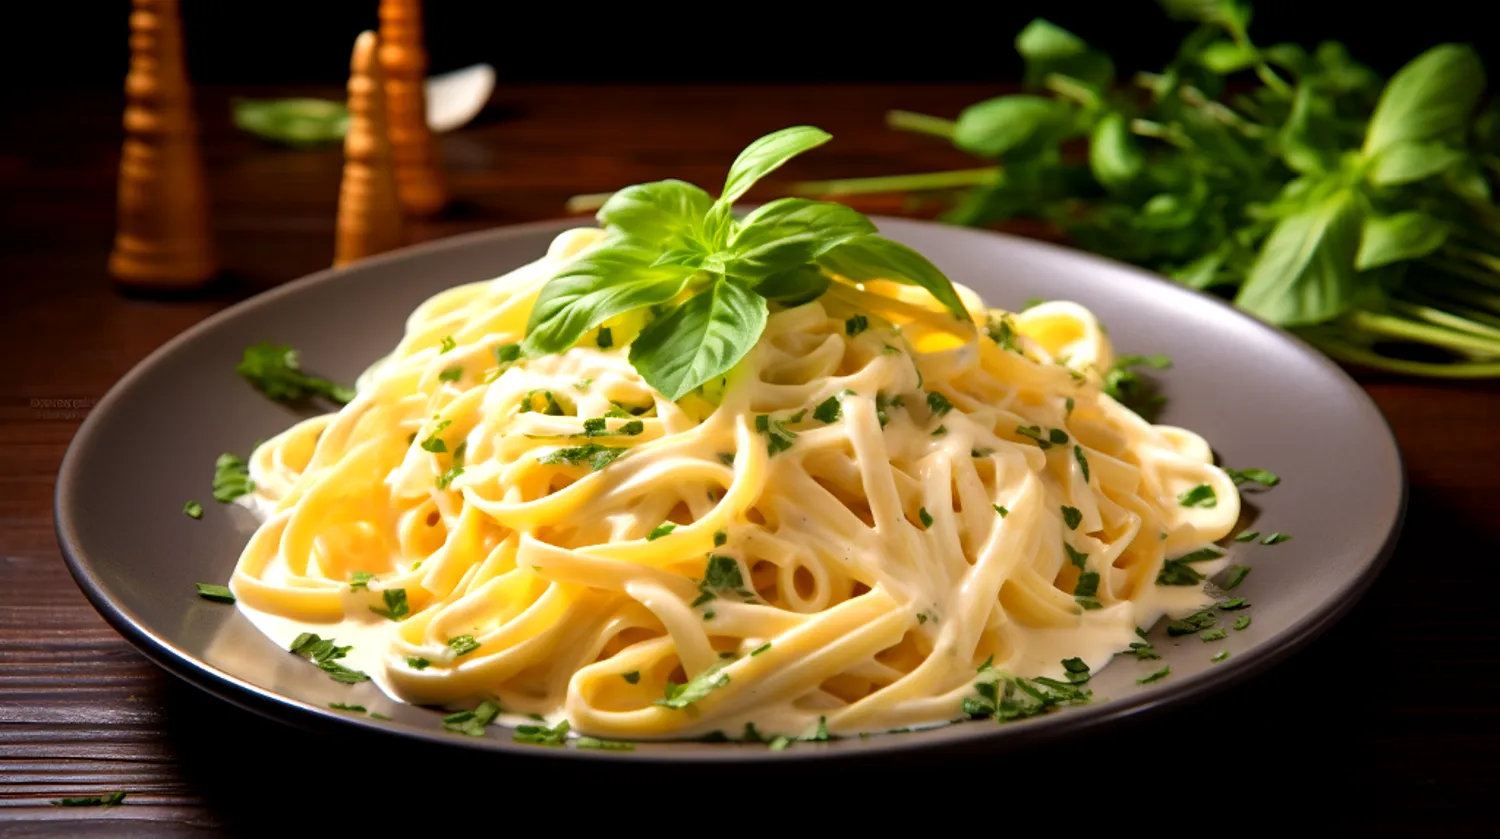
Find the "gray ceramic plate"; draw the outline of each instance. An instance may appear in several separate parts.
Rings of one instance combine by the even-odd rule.
[[[1392,435],[1374,404],[1338,368],[1301,343],[1214,300],[1133,269],[1046,244],[926,223],[885,219],[881,230],[929,255],[951,277],[976,289],[992,304],[1015,309],[1032,297],[1078,300],[1101,316],[1120,352],[1169,354],[1176,364],[1158,378],[1170,402],[1160,421],[1192,428],[1207,437],[1226,464],[1273,469],[1284,478],[1279,488],[1246,497],[1254,529],[1291,533],[1294,540],[1275,546],[1233,543],[1233,559],[1255,570],[1235,592],[1252,601],[1253,625],[1215,645],[1153,632],[1161,662],[1119,658],[1093,680],[1094,704],[1016,723],[971,722],[928,731],[804,745],[781,752],[735,744],[643,744],[633,753],[545,750],[582,759],[640,761],[787,760],[871,756],[872,751],[990,748],[1073,734],[1141,712],[1188,701],[1259,672],[1331,624],[1370,582],[1396,540],[1406,498],[1402,466]],[[407,314],[427,296],[455,284],[493,277],[541,256],[553,235],[576,222],[550,222],[478,233],[415,247],[293,282],[211,317],[152,354],[112,389],[83,424],[63,463],[56,489],[56,526],[63,552],[80,587],[107,620],[160,666],[225,699],[295,725],[361,727],[468,748],[536,753],[536,747],[516,745],[501,727],[481,739],[445,733],[436,710],[398,705],[370,685],[342,686],[265,638],[233,609],[195,597],[194,582],[226,582],[253,525],[240,508],[214,504],[208,491],[213,462],[221,451],[242,452],[293,422],[292,412],[259,396],[233,372],[243,347],[265,339],[296,345],[309,369],[347,382],[398,342]],[[329,701],[358,703],[394,718],[388,723],[328,709]],[[207,502],[201,522],[182,515],[188,498]],[[1142,687],[1134,681],[1167,664],[1172,675]],[[1232,654],[1216,665],[1208,658],[1222,648]]]

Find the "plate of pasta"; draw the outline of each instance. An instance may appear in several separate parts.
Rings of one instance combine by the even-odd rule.
[[[636,185],[612,194],[596,218],[506,227],[413,247],[293,282],[215,315],[155,352],[112,389],[82,426],[58,475],[58,538],[79,585],[110,623],[166,669],[228,700],[296,724],[372,729],[473,748],[623,760],[763,760],[1015,743],[1069,734],[1228,688],[1286,655],[1344,613],[1378,570],[1396,540],[1406,497],[1400,455],[1378,409],[1341,370],[1298,341],[1217,301],[1142,272],[1048,244],[917,221],[868,218],[844,206],[798,198],[735,206],[757,180],[830,136],[803,125],[757,139],[734,162],[719,196],[677,180]]]

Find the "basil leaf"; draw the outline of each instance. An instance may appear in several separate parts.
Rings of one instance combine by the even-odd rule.
[[[269,141],[292,146],[307,146],[337,142],[345,136],[349,121],[349,113],[344,102],[307,98],[288,98],[267,100],[237,99],[232,102],[233,122],[237,128]]]
[[[630,362],[650,385],[674,401],[708,381],[727,372],[754,346],[764,328],[768,314],[766,300],[732,279],[722,278],[667,315],[650,323],[630,346]]]
[[[716,206],[727,209],[743,196],[756,182],[794,157],[830,141],[831,135],[817,128],[809,126],[794,126],[767,135],[753,142],[742,151],[731,166],[721,195]]]
[[[1446,240],[1449,230],[1447,224],[1421,211],[1410,211],[1388,216],[1378,216],[1365,219],[1362,229],[1360,245],[1355,265],[1358,270],[1367,270],[1396,262],[1418,259],[1437,250]]]
[[[1197,62],[1202,66],[1219,75],[1228,75],[1248,69],[1256,63],[1257,53],[1253,47],[1228,40],[1218,40],[1205,46],[1196,56]]]
[[[1246,281],[1235,300],[1236,305],[1269,322],[1283,326],[1305,325],[1325,321],[1345,311],[1354,301],[1357,285],[1352,265],[1359,245],[1360,210],[1351,192],[1341,190],[1318,203],[1281,220],[1272,231],[1248,273]]]
[[[834,273],[854,282],[885,280],[917,285],[925,289],[961,321],[971,322],[970,315],[950,281],[936,266],[915,250],[879,236],[863,237],[844,244],[823,255],[817,262]]]
[[[731,241],[724,268],[729,275],[749,279],[758,279],[812,262],[828,251],[851,240],[876,233],[876,226],[862,214],[842,204],[798,198],[782,198],[760,207],[745,217]]]
[[[666,248],[690,238],[712,205],[713,199],[707,192],[697,186],[678,180],[671,179],[631,186],[614,193],[596,215],[601,225],[627,231],[630,236]]]
[[[1444,172],[1464,159],[1463,153],[1438,142],[1403,141],[1391,145],[1375,157],[1366,177],[1370,183],[1379,186],[1397,185],[1422,180]]]
[[[771,274],[755,284],[754,291],[769,300],[790,308],[809,302],[821,296],[828,288],[830,281],[829,277],[814,265],[803,265],[786,271],[781,271]]]
[[[1116,112],[1107,115],[1097,123],[1092,133],[1089,146],[1089,165],[1095,177],[1104,187],[1112,192],[1119,192],[1128,188],[1137,178],[1145,167],[1145,158],[1129,129],[1126,115]]]
[[[1066,113],[1063,106],[1055,100],[1035,95],[1020,94],[999,97],[975,104],[962,111],[955,125],[953,139],[954,145],[979,157],[996,158],[1014,149],[1023,154],[1032,151],[1050,133],[1048,129]]]
[[[1336,170],[1339,164],[1340,147],[1327,100],[1317,95],[1311,87],[1304,85],[1297,89],[1290,115],[1280,134],[1281,156],[1290,168],[1300,173],[1323,173]]]
[[[1113,63],[1108,56],[1091,50],[1086,42],[1069,32],[1039,17],[1030,23],[1015,37],[1015,48],[1025,61],[1025,84],[1031,87],[1039,86],[1049,74],[1055,73],[1070,76],[1084,82],[1102,87],[1107,85],[1114,75]]]
[[[695,270],[689,267],[668,265],[650,266],[635,248],[605,246],[569,265],[544,286],[533,308],[522,348],[530,356],[562,352],[574,345],[584,334],[613,317],[643,307],[666,302],[681,292]]]
[[[1403,141],[1444,140],[1460,141],[1485,85],[1484,65],[1471,47],[1452,44],[1433,47],[1400,69],[1387,83],[1371,118],[1363,149],[1366,154],[1374,156]]]

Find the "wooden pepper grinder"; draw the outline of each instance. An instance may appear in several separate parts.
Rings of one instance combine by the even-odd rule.
[[[386,77],[385,88],[389,112],[390,136],[401,203],[409,214],[419,216],[432,215],[442,209],[449,200],[434,139],[427,122],[425,86],[427,61],[423,40],[421,0],[381,0],[379,7],[380,31],[380,61]]]
[[[379,39],[375,32],[367,31],[358,36],[353,50],[348,88],[349,123],[344,142],[345,161],[339,195],[334,265],[339,265],[403,245],[403,220],[394,171],[383,88],[382,70],[378,57]]]
[[[185,72],[178,0],[134,0],[130,21],[130,62],[126,82],[125,134],[118,178],[117,231],[108,269],[121,285],[159,290],[192,288],[207,283],[217,272],[211,239],[204,171],[196,139],[196,126]]]

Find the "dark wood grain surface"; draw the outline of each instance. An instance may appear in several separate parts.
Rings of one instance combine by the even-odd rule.
[[[1410,515],[1400,547],[1385,572],[1343,621],[1306,649],[1251,683],[1199,704],[1078,742],[973,760],[835,770],[608,775],[535,762],[523,765],[416,750],[398,743],[337,741],[250,716],[162,673],[106,626],[79,593],[61,561],[52,525],[52,483],[64,450],[92,402],[144,355],[205,316],[249,295],[328,265],[332,250],[339,150],[290,151],[262,146],[229,127],[227,97],[265,91],[198,91],[223,281],[202,294],[178,301],[127,297],[114,290],[104,270],[112,233],[120,96],[72,94],[10,102],[0,134],[0,834],[20,836],[261,835],[319,830],[394,835],[441,820],[478,818],[501,836],[524,816],[549,816],[570,830],[638,825],[684,831],[726,821],[787,829],[794,803],[826,817],[916,816],[1072,832],[1121,824],[1141,829],[1231,832],[1264,819],[1360,834],[1477,835],[1496,830],[1495,797],[1500,791],[1500,572],[1500,385],[1424,382],[1360,375],[1399,437],[1411,480]],[[788,168],[787,177],[862,176],[973,165],[939,144],[882,130],[881,115],[892,106],[949,114],[992,91],[974,87],[529,87],[501,90],[479,122],[441,140],[456,203],[444,218],[415,225],[412,240],[560,215],[567,196],[671,176],[711,185],[746,140],[787,124],[810,122],[832,131],[837,142]],[[50,799],[128,790],[124,806],[58,809]]]

